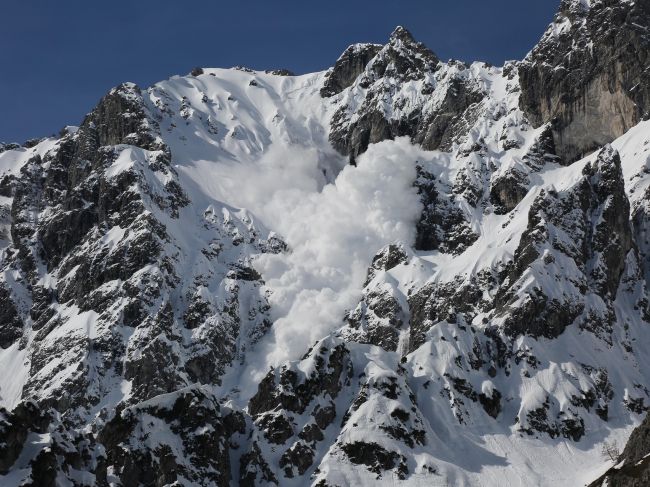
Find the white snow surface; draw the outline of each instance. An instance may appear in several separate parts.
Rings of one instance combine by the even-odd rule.
[[[346,166],[346,159],[332,149],[327,139],[332,110],[323,110],[324,105],[319,93],[324,73],[293,77],[284,77],[234,70],[206,70],[199,78],[174,78],[150,88],[148,95],[154,104],[173,103],[168,97],[184,100],[189,125],[171,126],[176,120],[161,119],[164,142],[170,146],[183,187],[190,189],[190,199],[195,202],[216,200],[249,210],[285,239],[292,251],[287,254],[260,256],[255,263],[272,292],[271,301],[275,324],[271,332],[263,341],[244,375],[255,381],[265,374],[269,366],[298,358],[315,341],[340,327],[342,313],[358,299],[369,261],[381,247],[395,241],[411,242],[414,237],[414,224],[422,208],[412,183],[415,177],[415,161],[424,154],[405,139],[378,144],[361,157],[357,167]],[[195,122],[208,120],[217,128],[211,132]]]
[[[464,143],[450,153],[426,152],[403,139],[375,144],[351,166],[328,143],[329,123],[338,103],[355,103],[357,86],[350,88],[328,105],[319,95],[325,73],[290,77],[238,70],[207,69],[197,77],[174,77],[143,92],[148,109],[160,125],[163,142],[170,147],[180,183],[193,205],[183,213],[182,224],[168,221],[168,231],[188,250],[206,235],[193,227],[207,212],[255,225],[263,233],[275,232],[284,238],[291,251],[281,254],[258,254],[253,261],[269,290],[274,325],[264,338],[245,354],[244,365],[229,369],[219,390],[235,406],[244,408],[269,368],[300,359],[313,343],[340,329],[345,311],[355,307],[362,293],[367,268],[376,252],[391,242],[412,246],[421,206],[414,186],[416,161],[424,164],[442,184],[452,185],[461,174],[487,188],[491,179],[510,168],[523,168],[522,156],[539,132],[523,126],[515,92],[510,90],[501,70],[476,63],[463,72],[490,93],[483,106],[484,113]],[[436,326],[428,342],[408,356],[409,386],[417,397],[431,442],[417,454],[419,467],[430,461],[437,465],[439,478],[417,472],[403,482],[389,476],[380,479],[338,458],[335,450],[321,452],[321,472],[343,485],[573,486],[586,484],[607,468],[599,448],[604,440],[623,442],[641,418],[618,408],[610,412],[610,422],[586,424],[588,433],[580,442],[522,435],[511,424],[514,417],[538,406],[546,393],[566,399],[579,389],[576,384],[590,379],[574,370],[576,362],[593,362],[619,374],[611,379],[619,396],[634,389],[634,383],[647,383],[650,361],[633,361],[616,346],[594,358],[598,343],[570,330],[550,345],[542,340],[534,346],[545,365],[530,378],[507,381],[502,377],[476,383],[474,388],[489,394],[495,387],[511,399],[501,416],[508,420],[497,424],[476,412],[470,424],[459,425],[447,404],[423,385],[426,380],[442,380],[448,364],[471,348],[472,343],[454,343],[452,325]],[[566,168],[551,164],[530,175],[530,192],[512,212],[503,216],[460,202],[479,240],[459,256],[423,251],[388,274],[402,294],[432,281],[447,282],[460,275],[469,278],[480,271],[511,259],[527,224],[529,207],[542,189],[566,190],[579,181],[583,166],[596,158],[595,154]],[[644,122],[611,144],[620,152],[628,196],[634,207],[650,185],[650,122]],[[0,352],[0,405],[11,408],[18,403],[30,367],[17,344]],[[401,356],[374,347],[354,345],[355,370],[366,370],[372,378],[394,372]],[[0,175],[17,174],[30,157],[54,149],[56,141],[47,139],[32,149],[17,149],[0,154]],[[56,334],[93,337],[102,331],[92,312],[79,314]],[[371,402],[358,411],[362,428],[342,431],[339,441],[375,434],[366,419],[389,405]],[[108,173],[117,174],[149,157],[142,150],[125,146]],[[640,322],[629,322],[638,349],[650,349],[650,343]],[[487,144],[486,157],[463,156],[461,150],[481,139]],[[505,129],[509,137],[520,141],[520,149],[505,151],[498,146]],[[400,95],[413,104],[422,103],[418,90],[406,85]],[[188,252],[183,261],[191,273],[202,263],[200,256]],[[129,384],[119,383],[119,391],[105,403],[113,404],[129,394]],[[0,260],[7,243],[0,218]],[[109,248],[124,238],[117,234],[104,237]],[[437,91],[425,102],[436,104]],[[507,114],[496,123],[493,114]],[[62,381],[69,370],[57,371]],[[206,294],[222,292],[210,287]],[[522,349],[529,345],[522,337]]]
[[[394,242],[413,243],[414,225],[421,207],[412,186],[415,161],[424,162],[440,181],[450,184],[476,162],[481,165],[470,177],[492,166],[492,178],[510,168],[523,168],[522,157],[538,131],[518,129],[523,124],[516,97],[499,70],[475,63],[466,72],[491,95],[483,106],[486,114],[507,112],[503,126],[482,118],[471,132],[465,147],[482,138],[488,145],[488,160],[476,161],[462,157],[460,147],[451,153],[425,152],[403,139],[375,144],[358,161],[358,167],[347,166],[327,142],[328,124],[337,102],[355,103],[354,87],[344,92],[329,108],[317,94],[324,74],[285,78],[238,71],[208,70],[196,79],[174,78],[148,91],[151,102],[165,99],[162,90],[177,101],[184,97],[189,124],[172,127],[162,118],[164,141],[171,147],[179,174],[193,201],[216,200],[251,211],[264,225],[285,238],[292,252],[278,255],[261,255],[255,262],[270,291],[274,325],[269,334],[248,353],[244,368],[234,369],[227,375],[222,390],[237,389],[229,396],[233,404],[244,407],[269,367],[298,359],[314,342],[339,328],[344,311],[357,305],[369,261],[382,246]],[[580,442],[523,436],[510,426],[496,429],[480,423],[460,427],[448,410],[420,386],[412,383],[434,437],[438,438],[427,453],[437,464],[442,477],[439,485],[498,486],[505,485],[576,486],[595,478],[604,467],[599,444],[615,439],[622,444],[640,418],[615,411],[607,424],[589,424],[589,434]],[[464,207],[480,240],[458,257],[435,252],[418,254],[409,264],[391,271],[403,293],[432,280],[447,281],[461,274],[470,277],[481,270],[510,259],[528,222],[528,208],[542,189],[566,190],[580,180],[583,166],[596,155],[567,167],[550,165],[531,175],[531,191],[513,212],[501,216]],[[574,349],[585,337],[567,333],[553,346],[547,369],[510,392],[517,400],[504,416],[516,416],[541,405],[545,391],[568,398],[579,390],[566,379],[575,363],[592,358],[593,348],[586,344],[581,358],[564,351]],[[612,144],[621,154],[629,195],[641,195],[650,181],[639,173],[647,163],[648,123],[642,124]],[[414,376],[441,377],[456,352],[438,355],[445,344],[434,339],[408,357]],[[344,463],[326,453],[320,468],[326,472],[329,466],[343,485],[360,485],[369,482],[392,486],[394,479],[371,480],[357,466],[345,471]],[[644,382],[643,364],[636,364],[634,377],[621,372],[619,393],[636,381]],[[504,152],[498,145],[504,127],[521,148]],[[432,485],[430,476],[416,473],[401,485]],[[608,361],[627,360],[613,352],[602,364],[610,371],[618,368]],[[426,102],[410,96],[409,103],[436,103],[436,93]],[[209,121],[217,127],[215,135],[197,121]],[[368,357],[365,353],[358,366],[363,369]],[[426,357],[433,345],[435,361]]]

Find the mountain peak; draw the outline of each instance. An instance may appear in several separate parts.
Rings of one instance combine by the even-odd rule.
[[[560,11],[569,11],[573,13],[585,13],[589,11],[596,0],[563,0],[560,7]]]
[[[414,43],[416,42],[413,36],[409,30],[399,24],[393,31],[390,36],[390,41],[399,40],[406,42]]]
[[[399,77],[406,77],[412,79],[420,79],[424,73],[434,71],[440,62],[436,54],[421,42],[417,41],[407,29],[401,26],[397,26],[390,36],[389,41],[377,55],[373,62],[373,70],[376,76],[385,76],[388,66],[393,68],[388,70]]]

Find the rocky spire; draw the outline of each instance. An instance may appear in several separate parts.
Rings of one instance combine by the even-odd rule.
[[[410,31],[399,24],[390,35],[390,41],[401,40],[402,42],[415,43],[416,42]]]
[[[370,66],[371,71],[379,78],[387,74],[396,76],[402,79],[421,79],[427,73],[436,70],[440,62],[437,56],[421,42],[416,41],[410,32],[402,26],[397,26],[391,35],[389,41],[377,55]]]

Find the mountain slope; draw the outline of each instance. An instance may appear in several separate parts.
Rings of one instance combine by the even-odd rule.
[[[80,124],[53,138],[0,147],[0,363],[8,373],[0,377],[0,477],[2,485],[394,485],[582,485],[595,479],[609,468],[599,453],[604,442],[624,442],[649,408],[650,344],[648,213],[650,129],[645,117],[647,1],[565,0],[546,34],[525,60],[498,68],[479,63],[444,62],[399,26],[384,45],[362,44],[349,47],[329,71],[299,76],[245,69],[202,69],[141,89],[128,82],[110,91]]]

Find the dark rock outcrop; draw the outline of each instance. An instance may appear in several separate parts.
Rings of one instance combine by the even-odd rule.
[[[340,334],[347,340],[376,345],[388,351],[396,351],[399,339],[399,333],[406,319],[406,313],[401,306],[396,290],[389,285],[381,285],[364,290],[364,296],[356,308],[347,314],[346,319],[348,326]]]
[[[381,473],[392,470],[397,467],[400,473],[399,478],[403,480],[408,472],[405,458],[396,452],[388,451],[376,443],[362,442],[357,442],[343,445],[342,449],[353,464],[359,464],[364,465],[372,472],[381,476]]]
[[[629,1],[609,0],[594,0],[589,3],[576,0],[564,0],[553,24],[531,53],[519,66],[521,89],[520,105],[527,116],[537,127],[550,121],[559,156],[570,162],[612,141],[650,114],[650,37],[647,28],[650,23],[650,3],[646,0]]]
[[[322,343],[318,342],[306,357],[315,361],[316,367],[312,374],[307,377],[301,377],[299,373],[291,369],[269,372],[259,385],[258,391],[251,399],[249,403],[249,413],[255,416],[271,411],[278,407],[301,415],[311,402],[318,396],[327,395],[333,398],[337,396],[352,371],[352,364],[349,357],[349,351],[343,342],[331,348],[323,345],[331,340],[327,340]]]
[[[382,45],[372,44],[354,44],[347,48],[337,61],[332,69],[328,72],[326,80],[323,87],[320,92],[322,97],[330,97],[335,95],[352,85],[358,76],[362,74],[368,64],[382,48]]]
[[[434,326],[440,322],[456,323],[461,326],[471,323],[474,317],[483,304],[482,302],[483,292],[477,282],[473,280],[464,283],[460,278],[448,283],[431,283],[412,293],[408,298],[411,316],[410,321],[410,332],[409,351],[414,351],[426,341],[426,333]]]
[[[9,290],[4,286],[0,284],[0,302],[2,305],[0,308],[0,348],[7,348],[22,336],[23,328],[23,323],[19,315]]]
[[[27,438],[30,433],[42,434],[46,433],[52,419],[51,415],[42,411],[33,401],[27,401],[19,404],[10,412],[3,408],[0,411],[0,475],[7,474],[23,450]]]
[[[199,388],[185,389],[121,411],[101,429],[97,438],[106,450],[97,467],[97,480],[100,485],[107,485],[107,471],[118,477],[124,486],[151,485],[165,485],[184,479],[196,485],[229,486],[232,476],[229,454],[229,437],[238,432],[244,432],[244,420],[240,414],[227,411],[221,408],[214,397]],[[182,455],[171,449],[170,439],[183,450]],[[156,447],[148,448],[141,440],[146,437]]]
[[[507,213],[514,209],[528,193],[528,189],[529,181],[526,175],[514,169],[499,177],[492,182],[490,193],[490,198],[495,207],[495,213],[500,214]]]
[[[416,225],[416,234],[415,249],[425,251],[438,250],[442,252],[457,255],[461,254],[478,239],[478,235],[471,229],[463,212],[455,203],[455,194],[442,194],[434,176],[420,165],[416,165],[417,177],[415,184],[424,208]]]

